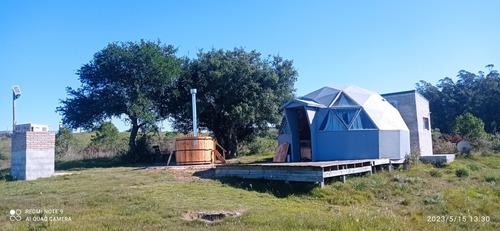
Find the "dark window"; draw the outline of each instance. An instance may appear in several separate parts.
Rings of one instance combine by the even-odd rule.
[[[344,123],[346,127],[349,127],[356,116],[359,110],[359,108],[340,108],[332,110],[335,112],[339,119],[341,119]]]
[[[338,99],[335,102],[333,106],[335,107],[354,106],[358,106],[358,104],[351,99],[349,97],[342,93]]]
[[[377,128],[370,118],[369,117],[363,109],[356,118],[351,126],[350,130],[351,129],[355,130],[358,129],[375,129]]]
[[[425,117],[423,117],[423,123],[424,123],[423,125],[425,130],[430,130],[430,127],[429,118]]]
[[[378,128],[376,126],[364,110],[360,108],[337,108],[329,110],[321,124],[319,130],[324,131],[343,131],[348,129],[351,130],[376,129]]]
[[[324,119],[320,127],[320,130],[323,131],[338,131],[347,130],[347,129],[343,122],[339,120],[339,119],[332,110],[329,110]]]

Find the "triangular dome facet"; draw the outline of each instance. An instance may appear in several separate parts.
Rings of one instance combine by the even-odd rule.
[[[320,89],[306,95],[300,98],[302,99],[314,101],[318,103],[326,106],[330,105],[337,96],[340,91],[337,89],[329,87],[324,87]]]
[[[343,107],[344,106],[360,106],[355,102],[351,99],[352,98],[346,96],[345,93],[341,93],[340,96],[335,102],[333,106]]]
[[[344,122],[343,122],[330,110],[326,115],[320,126],[319,130],[322,131],[343,131],[347,130],[347,127]]]
[[[351,129],[355,130],[362,129],[377,129],[376,125],[374,124],[364,110],[361,110],[360,112],[353,122],[350,128]]]
[[[335,109],[333,110],[339,118],[340,119],[344,122],[345,126],[349,128],[350,126],[357,114],[360,109],[361,108],[338,108],[340,109]]]

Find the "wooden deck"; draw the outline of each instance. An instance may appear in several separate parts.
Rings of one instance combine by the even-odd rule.
[[[372,172],[387,167],[390,171],[391,167],[391,161],[388,159],[366,159],[364,160],[330,161],[312,162],[298,162],[276,163],[264,163],[242,164],[232,164],[218,165],[216,168],[216,177],[239,177],[251,179],[258,179],[281,180],[287,182],[291,181],[308,182],[319,182],[323,188],[325,178],[336,177],[342,177],[344,182],[347,175]]]

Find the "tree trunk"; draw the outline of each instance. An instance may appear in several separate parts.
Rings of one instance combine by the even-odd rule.
[[[132,127],[129,139],[129,151],[132,158],[134,161],[136,158],[136,138],[140,127],[137,122],[137,120],[136,118],[132,118],[131,121]]]
[[[233,131],[231,131],[229,137],[228,142],[227,142],[229,146],[227,148],[229,156],[232,158],[236,157],[237,153],[237,143],[238,141],[236,135]]]
[[[229,146],[228,152],[229,152],[231,157],[233,158],[237,157],[237,144],[236,140],[231,140]]]

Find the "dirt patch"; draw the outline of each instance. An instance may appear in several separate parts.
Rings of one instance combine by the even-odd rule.
[[[183,218],[186,220],[195,220],[197,219],[202,220],[208,222],[213,222],[221,220],[227,217],[235,217],[240,216],[243,214],[240,212],[229,212],[223,211],[221,212],[209,212],[211,213],[203,212],[189,212],[185,214],[184,214]]]
[[[211,179],[215,178],[215,169],[213,168],[185,168],[181,169],[177,168],[148,168],[143,170],[143,172],[147,173],[154,172],[169,172],[173,174],[177,179],[185,181],[189,181],[202,178],[203,179]]]

